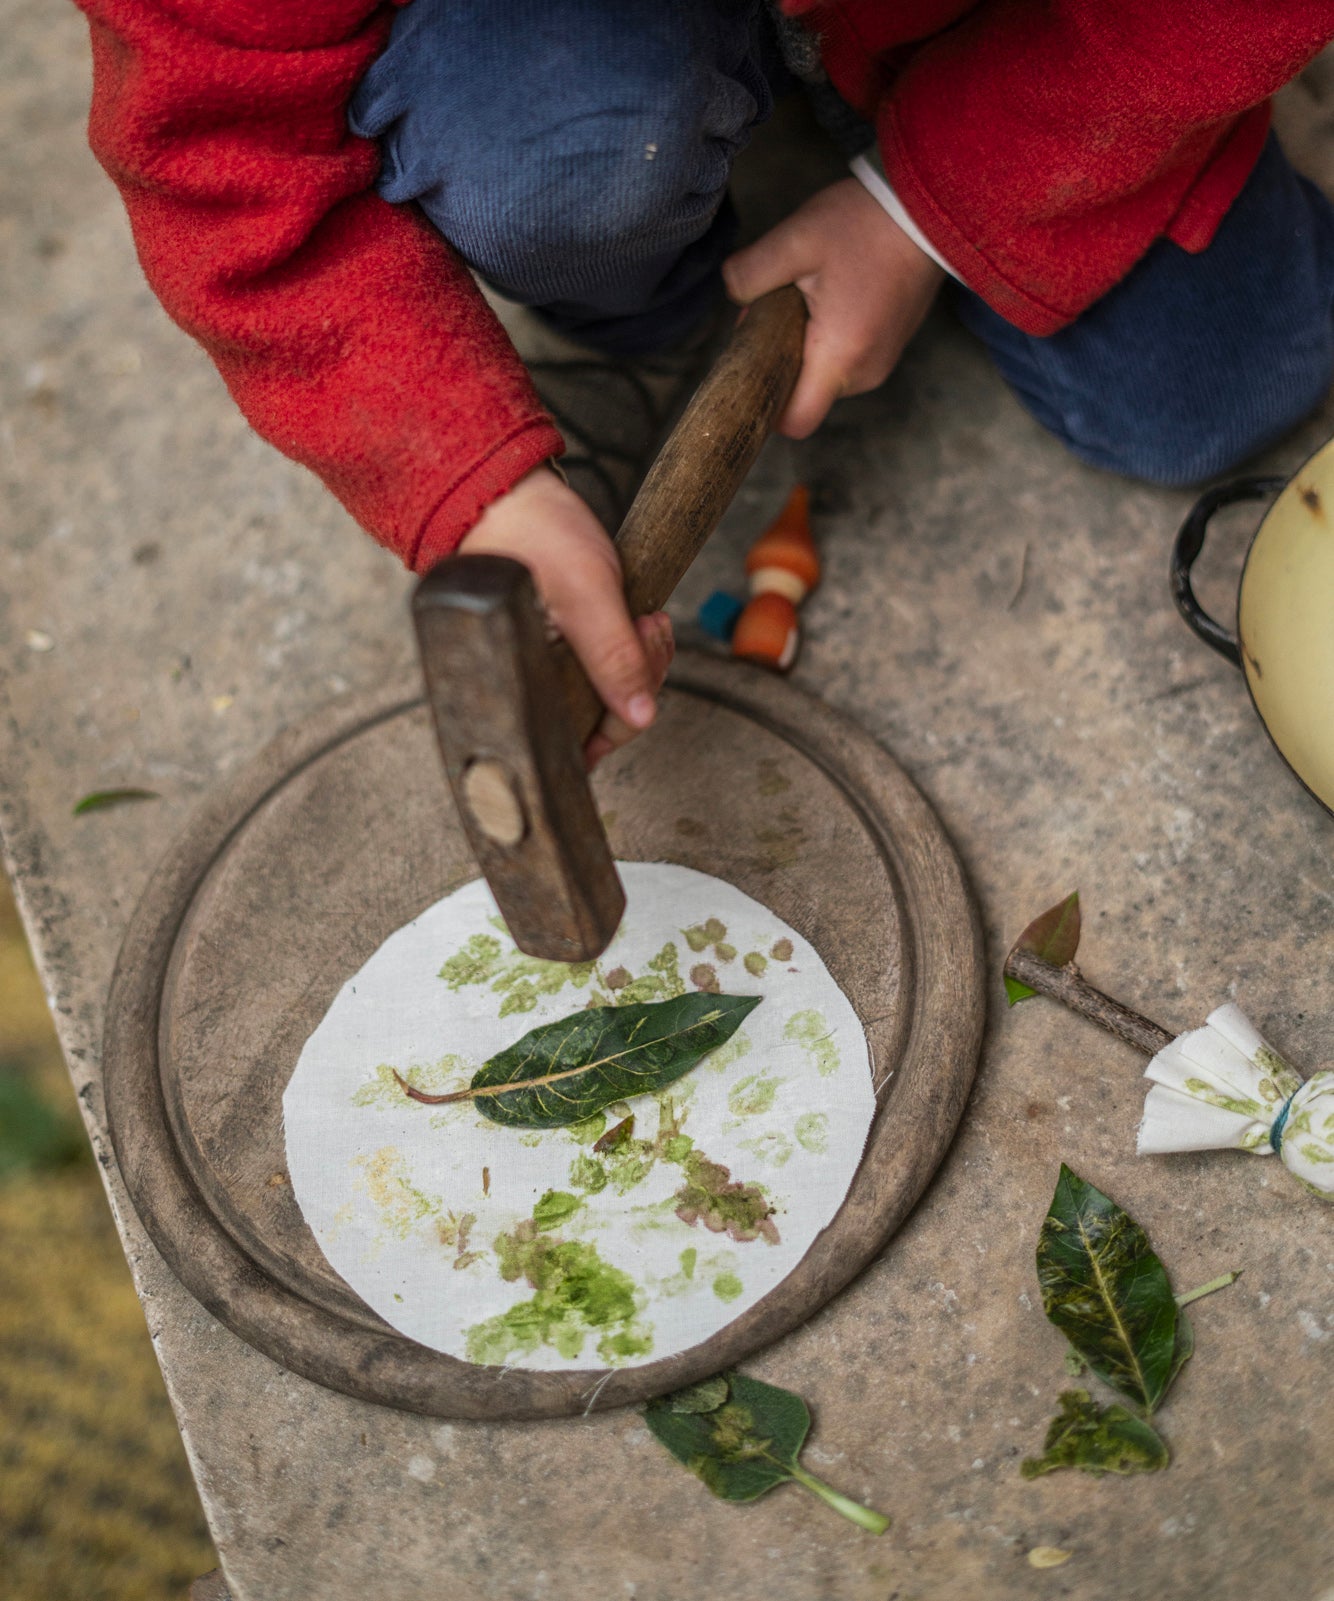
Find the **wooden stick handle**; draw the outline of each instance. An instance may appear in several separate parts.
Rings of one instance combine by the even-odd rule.
[[[1004,970],[1006,975],[1049,997],[1060,1001],[1150,1057],[1172,1042],[1175,1037],[1153,1022],[1104,994],[1086,981],[1073,965],[1055,967],[1030,951],[1014,949],[1007,959]]]
[[[660,609],[677,586],[725,512],[790,395],[800,369],[807,313],[804,298],[795,287],[787,286],[767,294],[751,306],[663,446],[629,510],[617,539],[629,611],[635,618]],[[593,732],[603,715],[602,705],[572,651],[562,643],[552,653],[580,741]]]

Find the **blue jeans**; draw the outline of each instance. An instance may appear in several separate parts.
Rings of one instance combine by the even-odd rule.
[[[510,0],[415,0],[396,16],[389,44],[359,86],[349,117],[354,133],[379,140],[383,161],[379,190],[388,201],[415,202],[480,276],[569,335],[612,354],[635,355],[667,347],[696,325],[718,295],[718,270],[735,237],[727,187],[732,162],[778,91],[791,87],[759,0]],[[1334,206],[1293,171],[1273,137],[1207,251],[1191,255],[1165,239],[1155,243],[1128,276],[1066,329],[1045,339],[1022,334],[962,286],[952,292],[956,308],[1025,407],[1084,461],[1141,479],[1180,486],[1216,474],[1280,437],[1320,402],[1334,377]]]

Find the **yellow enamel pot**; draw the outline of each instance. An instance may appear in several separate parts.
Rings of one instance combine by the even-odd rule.
[[[1173,550],[1172,579],[1178,608],[1197,635],[1242,670],[1257,711],[1277,750],[1310,793],[1334,814],[1334,443],[1331,439],[1290,480],[1250,477],[1208,491],[1196,504],[1180,530]],[[1240,583],[1235,633],[1205,614],[1191,587],[1191,567],[1202,549],[1209,520],[1223,505],[1277,495],[1251,540]]]

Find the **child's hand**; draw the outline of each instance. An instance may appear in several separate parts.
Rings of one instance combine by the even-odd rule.
[[[671,624],[663,612],[631,621],[625,603],[620,565],[612,542],[588,505],[547,466],[535,469],[489,507],[458,547],[460,554],[498,554],[528,565],[550,620],[570,644],[609,712],[584,749],[589,766],[650,725],[656,714],[656,697],[675,652]]]
[[[873,389],[888,377],[913,333],[919,328],[946,274],[900,228],[857,179],[849,177],[821,191],[755,243],[727,259],[722,271],[730,298],[743,305],[782,285],[794,283],[805,297],[810,314],[800,376],[777,428],[788,437],[805,438],[819,426],[835,399]]]

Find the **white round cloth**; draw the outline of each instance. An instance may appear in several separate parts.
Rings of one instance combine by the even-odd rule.
[[[787,1276],[838,1211],[858,1165],[875,1108],[866,1038],[855,1013],[812,947],[761,904],[719,879],[682,866],[620,863],[629,905],[617,937],[599,962],[570,966],[526,958],[512,945],[484,881],[469,883],[390,936],[342,989],[302,1052],[283,1099],[288,1170],[301,1211],[334,1270],[387,1322],[418,1342],[468,1361],[549,1369],[637,1365],[688,1349],[723,1328]],[[536,1027],[586,1007],[670,999],[693,988],[764,997],[734,1036],[676,1083],[570,1128],[525,1131],[490,1123],[471,1101],[434,1107],[407,1098],[393,1074],[432,1094],[464,1088],[482,1062]]]

